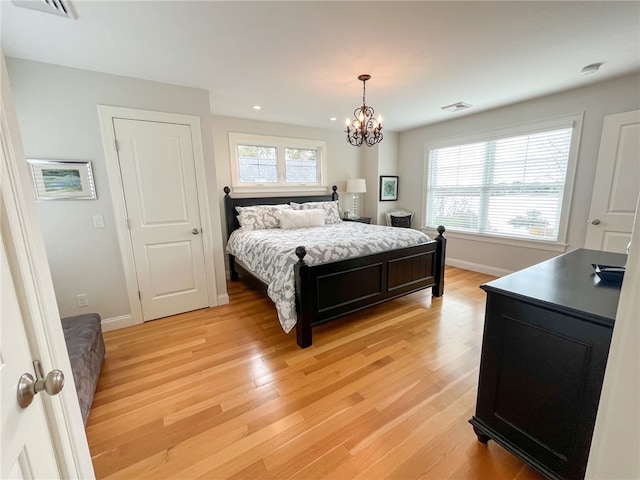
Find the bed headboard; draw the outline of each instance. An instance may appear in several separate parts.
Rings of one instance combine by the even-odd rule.
[[[329,201],[338,200],[339,196],[337,192],[337,186],[333,185],[331,194],[323,195],[299,196],[258,197],[248,198],[232,198],[230,195],[231,189],[227,186],[224,187],[225,197],[224,196],[225,206],[225,216],[227,231],[227,239],[234,230],[240,227],[237,218],[238,214],[235,206],[265,205],[272,205],[293,202],[302,203],[306,202]]]

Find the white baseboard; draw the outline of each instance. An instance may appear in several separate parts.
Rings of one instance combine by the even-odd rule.
[[[114,317],[106,319],[102,319],[101,322],[103,332],[115,330],[127,327],[134,325],[132,315],[121,315],[123,316]]]
[[[446,258],[446,264],[455,267],[482,273],[493,276],[500,277],[507,275],[514,272],[508,270],[490,266],[489,265],[479,264],[453,258]]]
[[[103,332],[115,330],[128,327],[135,325],[131,314],[104,319],[102,319],[101,322]],[[229,304],[229,297],[227,293],[218,295],[218,305],[222,305]]]

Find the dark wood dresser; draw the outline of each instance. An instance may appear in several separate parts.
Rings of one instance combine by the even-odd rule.
[[[584,477],[610,344],[621,284],[604,282],[595,276],[591,263],[624,267],[627,255],[580,249],[482,285],[487,297],[476,412],[470,421],[479,440],[484,443],[492,439],[551,479],[578,479]]]

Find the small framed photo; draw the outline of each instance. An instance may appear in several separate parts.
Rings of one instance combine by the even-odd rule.
[[[68,200],[93,199],[97,198],[90,161],[72,161],[28,159],[31,168],[36,194],[36,200]]]
[[[398,176],[380,176],[380,201],[396,201],[398,198]]]

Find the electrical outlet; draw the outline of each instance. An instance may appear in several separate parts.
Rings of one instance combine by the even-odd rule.
[[[95,214],[97,215],[93,215],[93,220],[94,228],[104,228],[104,219],[102,215],[101,215]]]
[[[87,294],[78,294],[76,297],[78,307],[85,307],[89,305],[88,296]]]

